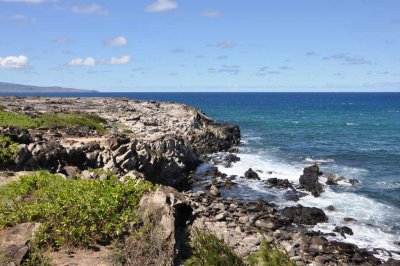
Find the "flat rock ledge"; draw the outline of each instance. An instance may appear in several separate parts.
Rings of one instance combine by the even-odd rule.
[[[178,188],[184,188],[187,184],[187,174],[198,166],[203,154],[220,151],[235,150],[234,146],[240,142],[240,131],[238,126],[233,126],[217,123],[198,110],[183,104],[175,103],[151,101],[141,101],[113,98],[65,98],[43,97],[0,97],[0,105],[4,106],[6,111],[19,113],[34,117],[49,113],[85,113],[98,115],[108,121],[104,124],[107,134],[100,134],[94,128],[86,127],[80,127],[68,128],[59,126],[26,130],[13,127],[0,128],[0,134],[8,136],[14,141],[20,144],[15,164],[1,167],[15,171],[45,169],[68,176],[74,176],[90,168],[100,168],[114,172],[121,176],[145,177],[153,182]],[[94,178],[93,174],[85,173],[83,178]]]

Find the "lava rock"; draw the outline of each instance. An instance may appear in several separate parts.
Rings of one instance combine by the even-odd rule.
[[[284,208],[282,212],[282,215],[287,218],[293,221],[294,223],[310,225],[315,225],[315,224],[328,221],[328,218],[324,212],[324,211],[318,208],[312,207],[304,207],[300,205],[296,206],[293,206]]]
[[[260,180],[260,179],[257,173],[250,168],[245,172],[245,178],[249,179],[253,179]]]
[[[352,235],[354,234],[351,228],[350,228],[346,226],[341,227],[337,226],[336,226],[334,230],[334,232],[337,232],[346,239],[345,234]]]
[[[310,192],[311,192],[314,197],[318,197],[324,191],[322,186],[319,182],[318,179],[322,174],[317,164],[314,164],[314,165],[304,168],[303,173],[300,177],[299,181],[301,186],[306,190]]]

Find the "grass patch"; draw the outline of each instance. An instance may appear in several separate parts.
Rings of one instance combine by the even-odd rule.
[[[0,109],[0,126],[6,127],[10,126],[14,126],[20,128],[25,128],[23,129],[30,128],[35,128],[39,126],[40,126],[40,124],[37,120],[26,115],[16,113],[1,111]]]
[[[290,260],[288,256],[285,252],[281,251],[272,243],[270,243],[265,240],[262,243],[259,251],[253,254],[248,257],[248,261],[250,265],[259,266],[267,266],[271,265],[282,266],[295,266],[296,264],[292,261]]]
[[[185,261],[184,266],[206,266],[210,265],[223,266],[244,266],[245,264],[241,258],[237,256],[231,248],[223,241],[219,239],[215,236],[209,233],[202,232],[198,229],[193,229],[192,233],[193,235],[189,243],[192,250],[192,255],[189,259]]]
[[[98,133],[107,133],[102,123],[106,123],[106,120],[97,115],[93,114],[79,113],[67,113],[63,114],[57,113],[58,114],[52,113],[47,113],[38,118],[38,122],[43,126],[63,126],[67,127],[80,126],[85,126],[95,128]]]
[[[9,112],[1,111],[0,109],[0,126],[6,127],[9,126],[13,126],[24,129],[51,126],[62,126],[66,127],[83,126],[87,126],[96,129],[97,132],[102,134],[107,132],[102,124],[106,123],[107,121],[99,116],[94,114],[80,113],[47,113],[37,118],[32,118],[26,115]]]
[[[117,180],[115,176],[111,175],[105,180],[78,180],[64,179],[61,176],[42,171],[32,175],[23,176],[19,180],[0,187],[0,229],[20,223],[29,222],[39,222],[43,224],[39,229],[35,239],[40,247],[49,247],[72,246],[88,247],[93,244],[106,243],[125,234],[129,228],[130,224],[137,221],[137,206],[143,194],[155,189],[149,181],[129,179],[124,183]]]
[[[18,144],[13,142],[10,138],[6,136],[0,135],[0,162],[2,166],[5,166],[11,164],[14,160],[16,156],[18,149]]]

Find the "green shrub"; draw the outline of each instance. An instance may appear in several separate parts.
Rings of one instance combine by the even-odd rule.
[[[294,266],[295,264],[294,262],[289,259],[288,255],[284,252],[279,250],[275,245],[264,240],[261,245],[259,251],[249,256],[248,259],[249,264],[255,266],[271,266],[269,265],[278,266]]]
[[[109,179],[101,180],[65,179],[61,176],[42,171],[32,175],[24,176],[19,180],[0,187],[0,229],[9,226],[25,222],[42,222],[37,234],[36,239],[40,246],[50,247],[69,246],[77,246],[86,247],[98,243],[107,243],[113,239],[121,236],[127,232],[129,225],[137,219],[136,208],[142,195],[155,188],[152,184],[144,180],[128,179],[125,183],[119,182],[115,176],[110,175]]]
[[[185,261],[184,265],[189,266],[207,266],[211,265],[220,266],[241,266],[245,265],[242,259],[235,254],[234,252],[224,241],[220,240],[215,236],[209,233],[202,232],[197,229],[193,229],[192,233],[193,235],[189,243],[192,250],[192,255],[189,259]]]
[[[106,133],[106,130],[102,124],[107,122],[106,120],[97,115],[93,114],[81,113],[47,113],[37,118],[32,118],[26,115],[16,113],[1,111],[0,109],[0,126],[13,126],[26,129],[31,128],[35,128],[43,126],[63,126],[67,127],[82,126],[86,126],[95,128],[99,133]]]
[[[14,161],[16,154],[18,150],[18,144],[13,142],[10,138],[2,135],[0,135],[0,165],[4,166],[10,164]]]
[[[0,109],[0,126],[6,127],[9,126],[13,126],[26,129],[27,128],[35,128],[39,126],[39,122],[37,120],[26,115],[16,113],[1,111]]]
[[[105,127],[100,124],[102,123],[106,123],[106,120],[98,116],[93,114],[79,113],[67,113],[63,114],[59,113],[46,113],[41,116],[38,120],[41,125],[46,126],[64,126],[68,127],[79,126],[86,126],[95,128],[99,133],[106,133]]]
[[[4,111],[6,108],[6,107],[0,104],[0,111]]]

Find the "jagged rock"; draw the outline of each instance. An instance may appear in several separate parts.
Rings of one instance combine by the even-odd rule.
[[[346,226],[341,226],[343,227],[337,226],[336,226],[334,230],[334,232],[337,232],[346,239],[345,234],[352,235],[354,234],[351,228],[350,228]]]
[[[328,218],[323,211],[323,210],[313,207],[304,207],[300,205],[296,206],[293,206],[284,208],[282,211],[282,215],[287,218],[293,221],[294,223],[310,225],[314,225],[321,222],[325,222],[329,219]]]
[[[214,185],[213,185],[210,187],[209,194],[214,197],[218,197],[222,195],[221,194],[218,188]]]
[[[186,226],[186,222],[192,214],[192,208],[186,201],[183,195],[176,190],[170,187],[161,187],[152,194],[145,196],[143,196],[139,203],[140,215],[141,220],[145,223],[153,226],[152,230],[158,241],[162,243],[163,248],[162,252],[166,254],[166,259],[169,261],[163,261],[163,265],[173,265],[180,260],[180,254],[181,248],[184,244],[186,235],[185,230]]]
[[[359,180],[355,179],[349,179],[349,183],[354,186],[355,184],[356,186],[359,182]]]
[[[257,173],[250,168],[245,172],[244,177],[248,179],[253,179],[260,180],[260,179]]]
[[[280,188],[293,188],[293,186],[289,181],[288,179],[269,178],[268,178],[267,181],[267,182],[271,187]]]
[[[317,197],[324,191],[322,186],[319,182],[318,179],[322,174],[317,164],[307,167],[305,167],[303,171],[303,175],[300,176],[299,182],[302,187],[306,190],[310,192],[311,192],[314,197]]]
[[[29,241],[33,238],[35,233],[41,224],[37,223],[22,223],[24,224],[19,224],[12,227],[3,229],[0,233],[0,250],[3,256],[10,260],[18,265],[20,265],[24,258],[28,255],[30,247],[29,246]]]

